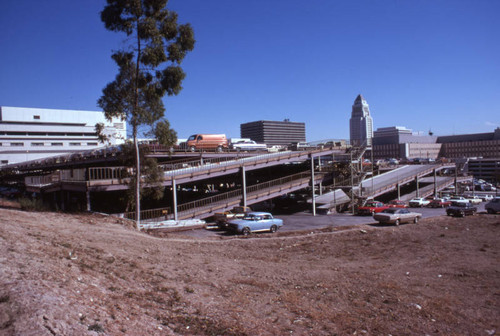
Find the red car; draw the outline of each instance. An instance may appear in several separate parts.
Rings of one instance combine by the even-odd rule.
[[[357,213],[359,215],[373,215],[374,213],[378,213],[384,210],[389,208],[390,206],[386,205],[381,202],[375,201],[370,201],[365,203],[365,205],[358,208]]]
[[[448,207],[451,205],[451,201],[448,201],[444,199],[433,199],[435,200],[431,200],[431,202],[427,205],[428,207],[437,208],[441,208]]]
[[[406,202],[399,200],[392,200],[388,202],[388,206],[390,207],[397,208],[406,208],[409,206],[406,203]]]

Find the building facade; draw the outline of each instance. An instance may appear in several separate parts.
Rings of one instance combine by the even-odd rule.
[[[372,144],[373,132],[373,121],[370,113],[368,104],[360,93],[355,100],[352,106],[352,111],[350,121],[350,139],[351,145],[355,146],[359,146],[365,144],[369,146],[373,145]]]
[[[259,143],[263,143],[269,145],[274,145],[287,146],[293,143],[302,142],[306,141],[305,128],[305,123],[301,122],[292,122],[287,119],[283,121],[270,121],[264,120],[245,123],[240,125],[240,134],[241,138],[249,138]]]
[[[9,107],[1,106],[0,111],[0,164],[3,165],[44,158],[103,147],[105,144],[99,143],[95,127],[98,122],[105,125],[104,134],[110,137],[110,145],[116,145],[124,142],[126,138],[126,122],[119,119],[113,119],[110,123],[105,119],[103,112],[91,111],[63,110],[31,108]]]
[[[467,168],[469,173],[473,175],[477,179],[483,179],[495,183],[495,184],[500,182],[500,156],[499,158],[493,159],[494,158],[472,159],[468,160]]]
[[[440,155],[441,157],[454,158],[470,158],[474,157],[491,158],[500,158],[500,128],[496,128],[494,132],[456,135],[446,136],[441,136],[437,138],[437,142],[442,144],[442,149]]]
[[[426,135],[416,135],[412,133],[412,130],[402,126],[393,126],[389,127],[379,128],[374,132],[373,141],[374,158],[379,159],[393,158],[406,159],[414,159],[418,158],[423,159],[434,159],[438,158],[441,150],[441,144],[435,142],[438,137]]]

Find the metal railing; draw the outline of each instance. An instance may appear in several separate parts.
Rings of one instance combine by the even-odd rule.
[[[140,211],[140,215],[141,221],[159,221],[166,220],[168,216],[171,212],[171,207],[163,207],[165,208],[160,208],[145,210]],[[136,212],[125,212],[123,215],[124,218],[130,219],[135,221],[136,219]]]
[[[239,189],[210,197],[182,204],[177,206],[178,213],[187,212],[194,209],[199,210],[210,207],[216,207],[219,205],[224,205],[230,203],[236,198],[241,198],[243,190]],[[310,176],[310,172],[304,172],[257,184],[250,186],[246,188],[248,198],[251,198],[252,194],[259,193],[257,192],[279,186],[285,186],[298,181],[302,181],[306,178],[309,182]]]
[[[102,180],[117,179],[122,179],[126,177],[130,177],[133,173],[133,168],[121,167],[94,167],[88,168],[88,181]]]

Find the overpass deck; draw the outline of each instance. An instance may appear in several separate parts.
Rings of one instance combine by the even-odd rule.
[[[190,161],[173,165],[165,164],[164,169],[162,186],[170,186],[174,183],[179,184],[188,183],[216,177],[238,173],[242,168],[247,171],[294,162],[305,161],[312,158],[331,155],[338,160],[345,159],[344,149],[332,148],[297,151],[289,151],[245,157],[228,158],[220,157]],[[129,177],[133,172],[131,168],[125,167],[91,167],[87,168],[81,168],[61,170],[55,173],[39,176],[29,176],[25,178],[25,184],[28,190],[33,192],[62,190],[87,191],[107,191],[128,189]]]

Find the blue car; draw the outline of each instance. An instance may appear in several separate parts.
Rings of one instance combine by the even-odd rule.
[[[242,219],[238,219],[230,221],[228,225],[228,229],[234,232],[240,233],[244,235],[247,235],[253,232],[269,231],[272,233],[276,232],[283,224],[283,220],[275,218],[270,213],[264,212],[248,212]]]

